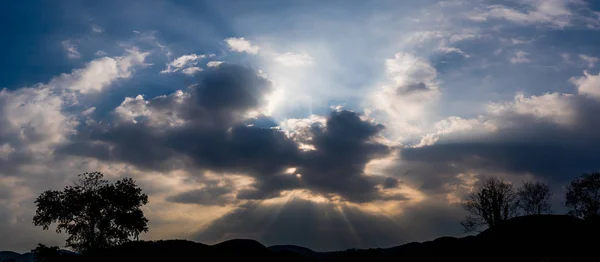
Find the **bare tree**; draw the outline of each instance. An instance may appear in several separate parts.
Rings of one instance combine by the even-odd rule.
[[[589,174],[585,174],[573,180],[567,188],[565,207],[569,208],[569,214],[578,217],[585,219],[588,219],[600,216],[600,173],[596,172]]]
[[[537,215],[551,213],[551,204],[548,202],[552,194],[548,185],[540,182],[526,182],[517,190],[518,205],[519,209],[523,212],[524,215]]]
[[[463,205],[468,214],[461,224],[464,228],[466,232],[477,231],[483,226],[492,227],[503,221],[516,216],[517,206],[517,198],[513,188],[512,184],[498,178],[490,178],[488,179],[483,179],[481,187],[479,190],[470,194],[468,200]]]

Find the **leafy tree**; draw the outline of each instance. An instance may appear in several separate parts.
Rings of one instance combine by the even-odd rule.
[[[552,194],[548,185],[540,182],[526,182],[517,190],[518,206],[522,212],[526,215],[538,215],[547,213],[551,213],[551,204],[548,202]]]
[[[492,227],[503,221],[516,216],[517,206],[516,195],[511,184],[499,178],[491,178],[487,179],[483,179],[481,187],[479,190],[470,194],[468,200],[462,205],[468,214],[461,224],[464,228],[466,232],[476,231],[483,226]]]
[[[590,174],[584,174],[576,178],[567,186],[566,201],[565,205],[569,210],[569,214],[581,218],[588,219],[600,216],[600,173],[595,172]]]
[[[38,244],[38,246],[34,249],[30,251],[34,254],[35,261],[40,262],[47,262],[60,261],[60,251],[58,247],[57,246],[53,246],[49,247],[42,244]]]
[[[58,234],[64,231],[70,235],[65,245],[81,252],[89,251],[93,249],[114,246],[128,241],[132,238],[137,238],[139,234],[148,230],[147,221],[140,207],[148,203],[148,198],[131,178],[125,178],[113,183],[103,180],[103,173],[97,172],[79,174],[79,180],[72,186],[68,186],[62,191],[49,190],[42,193],[35,201],[37,208],[33,221],[34,225],[43,227],[46,231],[52,223],[58,223],[56,230]]]

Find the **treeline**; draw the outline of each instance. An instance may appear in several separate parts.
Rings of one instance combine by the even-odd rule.
[[[468,214],[461,223],[466,232],[479,231],[483,228],[492,227],[511,218],[523,215],[539,215],[552,213],[552,207],[550,201],[552,194],[549,185],[535,181],[524,182],[522,186],[515,189],[512,183],[494,177],[482,179],[480,189],[469,194],[468,200],[462,204]],[[595,172],[588,174],[584,174],[571,181],[567,188],[564,205],[568,210],[568,214],[586,220],[597,218],[600,212],[600,173]]]

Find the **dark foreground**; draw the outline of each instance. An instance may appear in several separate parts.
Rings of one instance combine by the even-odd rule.
[[[232,240],[213,245],[208,245],[182,240],[146,241],[133,242],[117,247],[86,255],[64,254],[57,261],[214,261],[218,260],[269,261],[596,261],[600,262],[600,228],[598,224],[567,216],[553,215],[517,217],[477,235],[462,238],[444,237],[421,243],[411,243],[395,247],[360,250],[355,249],[333,252],[316,252],[303,247],[287,245],[281,245],[266,247],[255,240]],[[17,257],[5,261],[20,261]]]

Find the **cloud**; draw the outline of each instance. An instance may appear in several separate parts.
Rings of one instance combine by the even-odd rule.
[[[266,126],[254,126],[252,118],[248,118],[248,113],[265,103],[265,96],[273,90],[271,82],[253,70],[238,65],[222,64],[218,67],[209,69],[189,92],[179,91],[173,94],[146,100],[141,96],[126,99],[114,112],[113,122],[92,123],[72,138],[73,142],[60,151],[64,153],[94,157],[100,160],[129,163],[143,169],[172,170],[176,168],[196,167],[214,172],[234,174],[239,173],[250,176],[254,181],[252,187],[237,191],[237,199],[267,199],[279,196],[284,190],[307,189],[314,193],[359,202],[382,198],[376,186],[383,183],[384,178],[368,177],[364,174],[364,168],[370,160],[385,156],[390,152],[387,146],[374,141],[384,127],[353,112],[343,110],[332,112],[323,124],[315,123],[303,132],[305,142],[317,150],[302,151],[299,144],[278,128]],[[384,197],[391,199],[405,199],[402,195]],[[290,168],[295,168],[293,175],[285,172]]]
[[[147,53],[141,53],[136,50],[129,50],[126,56],[110,58],[106,57],[91,61],[83,68],[75,69],[69,74],[62,74],[54,78],[47,83],[42,83],[29,87],[12,90],[4,89],[0,91],[0,145],[2,149],[2,156],[0,160],[0,174],[10,174],[26,163],[42,162],[52,156],[55,148],[67,142],[69,136],[75,134],[79,119],[77,113],[69,113],[64,109],[74,105],[73,97],[71,92],[75,91],[77,95],[100,91],[108,86],[117,79],[130,77],[133,66],[142,64]],[[91,112],[88,108],[85,112]]]
[[[196,73],[201,71],[199,67],[194,66],[198,64],[199,60],[206,58],[206,55],[189,54],[191,55],[184,55],[177,58],[167,64],[167,68],[166,68],[160,72],[164,74],[167,73],[172,73],[177,72],[182,70],[182,73],[189,75],[192,75]]]
[[[537,24],[548,25],[560,28],[571,26],[575,15],[571,9],[570,6],[580,1],[574,0],[526,0],[519,3],[521,4],[512,7],[496,4],[487,6],[481,9],[477,9],[469,16],[472,20],[479,21],[485,21],[495,19],[501,19],[520,24]]]
[[[439,95],[438,82],[438,72],[427,60],[408,53],[397,53],[393,58],[385,60],[385,65],[387,77],[379,88],[375,89],[370,98],[370,102],[367,107],[373,110],[375,115],[379,114],[386,123],[390,134],[387,134],[390,139],[406,139],[412,136],[421,134],[427,122],[427,112]]]
[[[600,100],[600,74],[598,75],[591,74],[585,70],[584,76],[580,77],[574,77],[569,80],[576,85],[580,94],[587,95]]]
[[[406,147],[402,149],[400,159],[404,166],[397,166],[394,172],[412,172],[411,177],[420,177],[422,182],[429,181],[431,190],[435,192],[443,192],[450,181],[457,181],[459,174],[469,174],[513,176],[513,181],[517,182],[530,175],[557,184],[561,184],[582,173],[595,170],[600,159],[593,152],[600,144],[600,138],[594,130],[598,127],[593,117],[600,113],[600,105],[597,100],[586,97],[589,93],[581,92],[581,94],[548,93],[538,96],[525,96],[519,93],[511,103],[490,104],[486,113],[472,119],[448,119],[461,124],[447,130],[448,125],[439,125],[437,135],[425,136],[421,144],[415,147]],[[592,75],[574,79],[575,84],[587,83]]]
[[[210,61],[206,64],[208,68],[209,67],[217,67],[223,63],[225,62],[223,61]]]
[[[295,167],[295,174],[301,174],[301,181],[306,187],[295,186],[297,188],[305,188],[322,195],[335,194],[349,201],[364,202],[379,198],[379,193],[376,188],[377,182],[364,175],[365,166],[370,160],[386,156],[390,152],[388,147],[372,140],[383,128],[383,126],[372,122],[361,120],[356,113],[342,110],[338,112],[332,112],[326,121],[325,125],[321,125],[317,122],[311,125],[310,132],[304,134],[310,136],[299,140],[304,141],[310,140],[315,150],[304,151],[300,155]],[[272,191],[280,181],[264,181],[258,188],[259,192],[247,192],[254,194]]]
[[[529,63],[531,62],[531,59],[527,56],[529,56],[529,53],[526,52],[521,50],[517,50],[511,58],[510,60],[512,64]]]
[[[189,67],[184,69],[183,68],[182,73],[183,73],[191,76],[199,72],[203,71],[203,69],[199,67]]]
[[[62,112],[63,100],[49,88],[23,88],[13,91],[5,89],[0,92],[0,143],[2,150],[2,157],[0,157],[0,174],[12,174],[21,164],[28,163],[52,154],[53,147],[66,141],[66,136],[70,133],[74,132],[75,122]]]
[[[61,42],[61,43],[63,47],[67,53],[67,57],[70,59],[77,59],[81,57],[81,55],[77,49],[77,47],[73,44],[71,40],[65,40]]]
[[[235,196],[231,194],[234,190],[234,188],[230,186],[207,185],[200,189],[189,191],[184,192],[170,197],[167,200],[172,202],[189,204],[210,205],[223,205],[230,204],[235,202]]]
[[[488,105],[488,112],[493,115],[498,115],[498,116],[515,114],[520,115],[526,115],[558,124],[563,124],[567,125],[572,122],[576,113],[573,107],[572,94],[546,93],[539,96],[534,96],[526,97],[523,93],[518,93],[512,102],[500,103],[492,103]]]
[[[75,69],[69,74],[62,74],[58,77],[54,78],[48,85],[54,88],[62,88],[78,92],[82,94],[93,93],[101,91],[115,81],[119,79],[129,78],[134,67],[139,66],[144,66],[144,60],[150,53],[142,52],[136,49],[128,49],[125,56],[111,57],[105,57],[99,58],[90,62],[82,69]]]
[[[298,53],[286,52],[288,53],[276,54],[274,56],[274,60],[284,66],[291,67],[298,67],[310,65],[313,63],[313,58],[309,55],[305,53]]]
[[[94,33],[103,33],[104,31],[105,30],[101,27],[97,25],[92,25],[91,28]]]
[[[243,37],[238,38],[234,37],[231,37],[224,40],[228,46],[230,50],[234,51],[235,52],[245,52],[249,54],[256,54],[258,53],[260,49],[258,46],[254,45]]]
[[[453,47],[442,47],[437,50],[439,51],[447,54],[452,53],[456,53],[461,55],[466,58],[469,58],[470,56],[460,49]]]
[[[600,60],[600,58],[596,57],[587,56],[587,55],[580,54],[579,57],[582,60],[587,63],[587,67],[589,68],[593,68]]]
[[[407,53],[396,53],[393,59],[387,59],[385,62],[387,76],[399,85],[412,84],[421,82],[432,86],[436,85],[436,81],[437,73],[436,69],[423,59]]]

